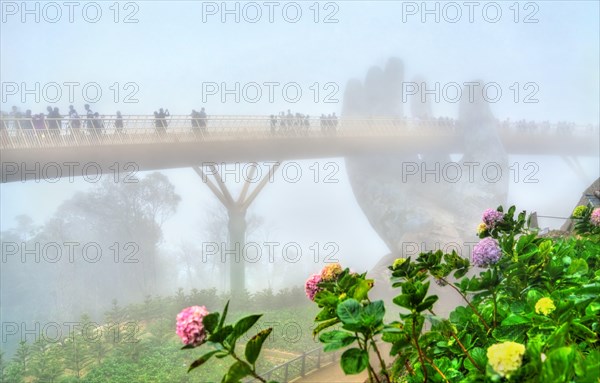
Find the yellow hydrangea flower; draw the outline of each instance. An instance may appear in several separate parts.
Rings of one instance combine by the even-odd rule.
[[[526,350],[525,346],[519,343],[509,341],[490,346],[487,350],[487,355],[489,363],[493,370],[501,376],[509,378],[511,374],[520,368],[522,363],[522,358]]]
[[[548,315],[556,309],[556,307],[554,303],[551,298],[544,297],[544,298],[539,299],[535,305],[535,312],[538,314],[542,314],[546,316]]]
[[[392,268],[395,269],[401,266],[406,260],[405,258],[397,258],[394,262]]]
[[[587,207],[583,205],[579,205],[573,210],[572,215],[574,217],[578,218],[582,217],[585,212],[587,209]]]
[[[479,235],[485,231],[486,229],[487,231],[487,225],[483,222],[479,224],[477,228],[477,234]]]
[[[323,267],[322,271],[321,272],[321,279],[325,281],[327,281],[335,279],[338,275],[342,273],[343,270],[341,265],[338,263],[332,263],[334,264],[329,264]]]

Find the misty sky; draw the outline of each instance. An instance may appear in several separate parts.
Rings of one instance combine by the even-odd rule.
[[[503,14],[497,23],[486,22],[482,15],[483,2],[474,11],[474,23],[469,22],[468,8],[463,7],[461,20],[453,24],[442,19],[437,24],[430,14],[424,24],[418,15],[403,14],[408,2],[343,1],[318,3],[320,23],[314,23],[314,2],[298,2],[303,15],[297,23],[286,22],[282,16],[283,1],[275,10],[273,23],[269,23],[267,7],[258,23],[234,22],[232,15],[222,24],[220,14],[203,17],[203,3],[190,1],[140,1],[120,4],[119,23],[114,23],[114,2],[99,2],[103,15],[97,23],[87,23],[80,12],[86,3],[75,9],[73,24],[68,21],[68,8],[62,8],[62,18],[55,23],[35,22],[32,15],[22,24],[21,14],[7,15],[7,1],[3,1],[0,39],[2,91],[1,110],[8,111],[12,105],[38,113],[51,104],[59,107],[64,115],[71,102],[81,114],[86,101],[80,90],[86,83],[98,83],[103,95],[91,107],[102,114],[149,114],[163,106],[173,114],[188,115],[193,108],[205,107],[208,114],[265,115],[289,109],[315,116],[322,113],[341,112],[345,83],[352,78],[363,79],[370,66],[384,64],[390,56],[400,57],[405,63],[405,82],[419,75],[432,82],[459,83],[476,79],[500,84],[503,94],[491,107],[496,118],[561,121],[598,125],[599,112],[599,5],[597,1],[543,1],[518,3],[520,21],[515,24],[513,2],[497,2]],[[264,217],[274,229],[272,237],[279,241],[336,242],[356,267],[369,267],[388,250],[371,228],[355,200],[341,159],[299,161],[304,173],[300,183],[279,182],[268,185],[250,211]],[[525,210],[539,210],[540,214],[567,216],[583,190],[600,174],[598,158],[581,158],[588,179],[579,179],[559,158],[512,156],[509,162],[522,164],[533,161],[539,164],[538,184],[510,183],[509,200]],[[67,197],[90,186],[81,180],[71,183],[65,179],[57,183],[13,183],[0,185],[2,231],[14,225],[14,216],[26,213],[42,224]],[[190,168],[165,171],[183,199],[177,214],[165,225],[165,247],[176,247],[181,240],[194,238],[203,219],[203,209],[216,203],[208,189]],[[203,83],[236,84],[275,82],[300,84],[303,96],[297,103],[288,103],[277,88],[272,104],[265,93],[259,102],[235,101],[230,97],[223,103],[218,95],[208,97],[203,104]],[[31,89],[35,84],[79,82],[72,102],[67,99],[68,87],[62,86],[63,98],[52,104],[42,98],[37,104],[31,95],[22,103],[22,93],[10,94],[7,83],[24,83]],[[334,184],[314,183],[309,167],[316,161],[321,168],[331,161],[339,166]],[[457,116],[458,104],[441,101],[433,105],[434,115]],[[536,103],[524,103],[526,82],[537,84]],[[122,99],[134,89],[137,102],[125,103]],[[311,88],[315,82],[321,88],[316,103]],[[326,103],[323,98],[333,89],[336,102]],[[133,11],[137,23],[120,22]],[[537,23],[522,23],[534,10]],[[332,11],[337,23],[321,22]],[[547,220],[541,226],[560,226],[561,221]],[[511,86],[517,83],[520,90],[517,103]],[[121,88],[115,103],[114,82]],[[334,88],[323,89],[325,83],[334,83]]]

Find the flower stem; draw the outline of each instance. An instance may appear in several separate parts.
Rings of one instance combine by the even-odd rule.
[[[413,315],[412,322],[412,330],[413,336],[418,353],[419,359],[423,373],[424,377],[424,382],[427,382],[428,378],[427,370],[424,361],[424,356],[422,351],[418,342],[418,338],[416,332],[415,319],[416,321],[416,315]]]
[[[448,281],[444,278],[439,278],[453,288],[456,291],[460,294],[463,299],[482,322],[486,329],[489,331],[492,329],[490,327],[478,311],[471,303],[463,293],[452,283]]]
[[[449,383],[449,381],[442,371],[437,367],[433,361],[426,356],[425,357],[425,358],[427,361],[437,372],[445,381],[445,382]],[[424,380],[427,381],[427,379]]]
[[[267,381],[256,373],[255,368],[254,366],[251,366],[251,375],[255,378],[264,383],[268,382]],[[242,360],[237,356],[233,350],[230,350],[231,353],[230,354],[233,358],[241,363],[247,364],[246,362]]]
[[[385,377],[387,381],[387,382],[391,382],[389,375],[387,371],[385,363],[377,347],[375,340],[371,337],[371,342],[372,346],[375,351],[380,363],[381,369],[381,371]]]
[[[458,344],[461,349],[474,366],[483,373],[485,373],[485,372],[474,360],[468,351],[460,341],[455,332],[450,330],[450,334],[455,340]],[[428,310],[432,315],[436,316],[435,312],[430,309]]]
[[[497,297],[495,289],[493,292],[492,290],[493,304],[493,325],[495,329],[497,326]]]
[[[376,381],[377,383],[381,383],[376,373],[372,367],[370,363],[370,360],[368,360],[367,368],[369,376],[369,381],[371,382]],[[364,347],[361,341],[360,336],[356,332],[357,340],[359,347],[359,349],[363,350],[367,352],[367,356],[368,358],[368,345],[366,337],[365,336],[364,343]]]

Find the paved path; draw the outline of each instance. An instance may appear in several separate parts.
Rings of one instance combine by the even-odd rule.
[[[344,383],[349,382],[364,383],[368,378],[368,374],[365,369],[363,373],[355,375],[345,375],[340,366],[339,362],[336,362],[318,370],[304,377],[294,381],[294,383]]]
[[[347,375],[342,371],[339,360],[336,362],[328,365],[302,378],[293,381],[293,383],[362,383],[368,380],[368,373],[366,370],[359,374],[355,375]],[[387,363],[391,363],[394,358],[388,355],[391,345],[384,343],[378,343],[378,347],[384,359]],[[376,371],[379,371],[379,364],[373,352],[370,356],[372,366],[374,367]]]

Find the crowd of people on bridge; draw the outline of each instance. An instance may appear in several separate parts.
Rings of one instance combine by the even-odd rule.
[[[501,127],[505,129],[513,128],[517,131],[523,133],[525,132],[530,133],[540,132],[538,133],[547,133],[552,132],[553,126],[547,119],[541,122],[529,121],[523,119],[513,122],[509,119],[507,119],[502,122]],[[554,124],[555,131],[557,134],[566,135],[572,134],[577,126],[575,123],[564,121],[560,121]],[[593,131],[593,124],[588,124],[585,129],[589,132]]]
[[[73,105],[70,105],[66,116],[62,115],[58,107],[47,106],[47,115],[42,112],[34,115],[30,109],[26,110],[24,114],[15,106],[12,107],[11,112],[6,115],[2,115],[2,123],[0,127],[5,135],[9,129],[27,135],[34,133],[41,137],[46,137],[46,135],[53,137],[60,136],[63,131],[78,136],[82,136],[86,132],[90,135],[97,137],[101,135],[105,129],[105,118],[97,112],[93,112],[89,104],[84,104],[85,117],[81,117]],[[115,131],[119,133],[123,132],[124,125],[121,112],[117,110],[113,123]]]
[[[278,133],[285,134],[294,133],[307,135],[311,127],[311,118],[309,114],[294,113],[288,108],[287,113],[283,111],[276,115],[271,114],[269,117],[271,132],[273,135]],[[336,131],[338,124],[338,118],[335,113],[327,115],[323,114],[320,117],[320,124],[321,132],[326,133],[333,133]]]
[[[62,115],[58,107],[48,106],[45,113],[34,114],[28,109],[23,113],[14,105],[9,113],[1,113],[0,131],[3,139],[9,137],[9,132],[18,137],[35,134],[35,138],[56,137],[63,135],[71,135],[75,137],[98,139],[109,133],[120,135],[128,134],[127,130],[140,127],[145,128],[144,119],[134,119],[138,125],[131,126],[131,120],[128,129],[120,111],[110,116],[103,116],[93,111],[89,104],[85,104],[83,117],[79,115],[74,105],[70,105],[66,116]],[[265,117],[263,122],[273,135],[308,135],[310,131],[319,131],[323,135],[334,135],[339,128],[339,120],[335,113],[321,115],[318,120],[302,113],[293,113],[291,109]],[[165,135],[168,131],[170,121],[178,122],[173,124],[180,132],[186,121],[191,132],[198,137],[208,134],[208,117],[204,107],[198,111],[194,108],[188,118],[176,118],[172,120],[169,109],[161,108],[154,112],[154,126],[156,135]],[[562,121],[552,125],[549,121],[538,122],[522,120],[514,121],[507,119],[503,121],[496,121],[500,129],[509,130],[521,133],[552,133],[568,135],[574,132],[576,124]],[[393,125],[398,127],[429,128],[449,129],[454,132],[460,127],[458,120],[447,117],[431,118],[423,119],[411,119],[399,118],[393,121]],[[227,119],[213,121],[215,126],[227,126]],[[590,132],[596,127],[588,124],[585,131]],[[254,121],[261,122],[260,118]]]

